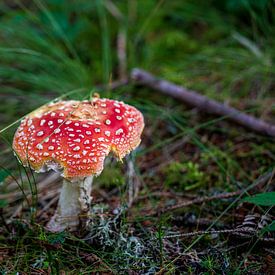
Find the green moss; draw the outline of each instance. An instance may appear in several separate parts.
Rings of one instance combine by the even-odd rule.
[[[185,191],[191,190],[197,188],[201,186],[207,182],[207,175],[200,171],[198,163],[194,163],[190,161],[185,163],[182,163],[174,161],[168,165],[164,170],[165,180],[165,185],[170,188],[171,187],[175,189],[182,190],[187,190]]]
[[[121,165],[120,163],[116,163],[118,164],[106,165],[104,170],[103,171],[100,175],[100,177],[96,177],[95,179],[95,183],[99,184],[100,188],[107,189],[111,189],[115,187],[120,187],[124,185],[125,183],[125,178],[122,171],[121,170]]]

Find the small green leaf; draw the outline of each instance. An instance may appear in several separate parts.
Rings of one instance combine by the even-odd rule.
[[[0,208],[5,208],[8,204],[9,203],[5,200],[0,200]]]
[[[4,181],[10,174],[8,170],[2,169],[0,169],[0,183]]]
[[[275,221],[272,221],[272,223],[263,228],[263,232],[270,232],[275,231]]]
[[[251,197],[247,197],[242,200],[243,201],[252,203],[257,205],[264,206],[271,206],[275,205],[275,192],[266,192],[268,193],[263,193],[257,194]]]
[[[67,233],[65,232],[62,232],[58,233],[52,234],[48,236],[48,240],[50,244],[62,244],[64,243],[67,236]]]

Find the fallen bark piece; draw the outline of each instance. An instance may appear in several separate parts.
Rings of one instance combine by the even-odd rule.
[[[261,134],[270,136],[275,138],[275,125],[270,124],[266,122],[251,115],[246,114],[234,108],[224,104],[208,98],[196,92],[174,84],[165,80],[160,79],[145,71],[141,69],[136,68],[131,71],[131,79],[137,84],[146,86],[159,91],[167,95],[171,96],[180,100],[191,106],[195,107],[202,111],[206,113],[222,116],[231,120],[253,131],[257,132]]]

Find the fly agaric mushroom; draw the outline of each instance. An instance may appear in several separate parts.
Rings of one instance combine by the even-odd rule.
[[[57,171],[61,172],[64,179],[57,208],[55,214],[51,219],[47,226],[50,231],[60,231],[67,229],[73,230],[79,225],[79,215],[83,213],[89,213],[91,197],[90,198],[93,176],[98,175],[102,172],[105,158],[111,151],[121,160],[125,155],[129,153],[139,145],[140,141],[140,136],[144,127],[143,115],[136,108],[118,101],[94,97],[91,101],[62,101],[43,106],[33,112],[22,121],[14,137],[13,144],[13,148],[23,165],[29,166],[37,172],[43,172],[51,169]]]

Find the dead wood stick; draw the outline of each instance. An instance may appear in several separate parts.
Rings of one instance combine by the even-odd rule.
[[[144,85],[180,100],[191,106],[195,107],[202,111],[207,113],[216,115],[223,116],[249,129],[258,133],[275,137],[275,126],[253,116],[244,113],[234,108],[224,104],[208,98],[194,91],[188,90],[185,88],[174,84],[165,80],[157,78],[151,74],[143,70],[137,68],[132,70],[131,75],[131,79],[137,84]]]
[[[256,230],[248,228],[236,228],[234,229],[214,230],[206,231],[199,231],[184,233],[180,233],[168,235],[163,237],[164,239],[184,237],[191,237],[199,235],[213,234],[232,233],[237,233],[241,232],[242,233],[246,233],[255,234]]]
[[[205,196],[193,199],[194,200],[185,201],[172,206],[167,207],[163,208],[151,213],[151,215],[159,215],[167,212],[176,210],[185,207],[195,204],[207,202],[218,199],[226,199],[231,198],[236,196],[240,196],[244,194],[253,188],[254,188],[267,182],[273,179],[275,169],[272,170],[274,171],[268,172],[262,176],[259,177],[254,183],[244,190],[240,190],[233,192],[224,193],[218,194],[211,196]]]
[[[202,203],[218,199],[226,199],[240,195],[242,192],[242,190],[238,190],[238,191],[227,193],[223,193],[208,197],[204,196],[205,197],[198,198],[188,201],[183,202],[163,209],[159,209],[158,212],[160,214],[171,211],[181,208],[189,206],[195,204]]]

